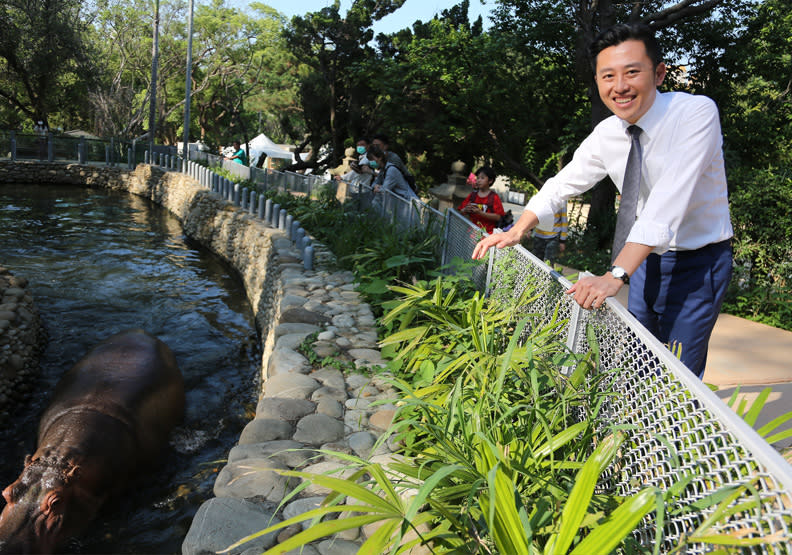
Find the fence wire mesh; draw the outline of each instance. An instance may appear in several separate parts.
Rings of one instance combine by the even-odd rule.
[[[761,539],[768,543],[742,547],[740,553],[792,554],[790,541],[792,522],[792,467],[751,428],[705,386],[617,302],[610,298],[603,307],[593,311],[583,310],[565,292],[572,284],[520,246],[491,252],[489,263],[475,268],[473,278],[478,288],[499,295],[519,296],[530,283],[533,290],[530,301],[518,311],[535,315],[535,326],[556,325],[560,338],[574,354],[598,350],[601,369],[611,377],[601,384],[614,392],[602,408],[605,426],[618,426],[627,436],[617,463],[600,480],[599,489],[627,496],[652,485],[666,492],[672,486],[689,479],[675,506],[680,507],[701,502],[725,486],[752,485],[739,496],[729,501],[730,516],[720,522],[718,531],[747,539]],[[351,191],[344,205],[349,209],[376,215],[407,226],[422,225],[444,236],[438,259],[447,264],[455,257],[469,259],[483,232],[458,212],[450,209],[444,214],[420,202],[411,202],[385,191],[378,193],[365,187]],[[210,155],[209,163],[239,170],[262,189],[286,190],[314,196],[320,188],[335,187],[335,183],[313,176],[244,167]],[[715,508],[699,512],[679,512],[665,515],[662,525],[665,536],[659,551],[670,551],[680,538],[689,536]],[[651,513],[634,532],[634,539],[643,546],[654,546],[658,515]],[[35,159],[41,154],[37,137],[18,137],[17,149]],[[493,271],[493,263],[508,256],[509,284],[503,272]],[[711,551],[713,546],[701,543],[687,546],[685,553],[696,554]],[[10,137],[0,134],[0,147],[7,147]],[[749,501],[760,499],[758,507],[749,508]]]
[[[521,247],[491,252],[496,261],[509,256],[508,267],[519,274],[507,293],[517,297],[530,282],[534,288],[531,302],[520,311],[536,315],[535,326],[545,326],[553,320],[563,323],[566,345],[575,353],[599,351],[601,371],[611,376],[600,385],[612,391],[601,411],[605,425],[618,426],[627,437],[617,463],[606,472],[600,483],[601,489],[624,496],[632,495],[649,486],[665,491],[684,480],[691,479],[674,504],[676,509],[700,503],[721,488],[749,484],[755,490],[747,489],[729,503],[734,513],[711,531],[747,538],[761,538],[770,543],[740,548],[746,553],[789,553],[792,522],[792,467],[677,360],[669,350],[655,339],[617,302],[609,300],[604,307],[591,311],[582,309],[564,292],[572,284]],[[671,551],[681,537],[689,537],[716,508],[664,515],[662,552]],[[644,519],[633,535],[640,545],[650,546],[656,541],[657,514]],[[705,553],[714,549],[711,544],[691,543],[684,553]],[[503,278],[495,271],[489,287],[504,295]],[[758,507],[746,508],[755,499],[761,499]]]
[[[672,487],[689,480],[673,502],[674,507],[663,516],[661,552],[672,551],[681,538],[689,538],[704,521],[718,510],[717,503],[702,511],[684,511],[684,507],[698,506],[726,488],[748,485],[729,501],[729,516],[720,520],[709,532],[728,534],[748,540],[757,539],[767,543],[738,547],[741,553],[787,554],[791,552],[792,504],[792,467],[766,442],[689,371],[665,346],[661,344],[623,307],[611,298],[600,310],[583,310],[565,291],[573,284],[520,246],[490,252],[490,264],[475,267],[473,277],[478,289],[518,298],[530,284],[530,301],[517,312],[533,315],[534,327],[554,326],[565,345],[574,353],[599,352],[599,368],[607,377],[600,385],[612,393],[601,410],[603,431],[617,427],[627,436],[617,462],[601,477],[599,489],[627,497],[651,486],[667,493]],[[443,262],[449,262],[455,257],[469,259],[483,231],[454,209],[445,213]],[[358,195],[359,207],[402,220],[409,202],[395,195],[380,196],[369,192]],[[659,515],[651,512],[634,531],[633,537],[642,547],[655,545]],[[713,551],[712,543],[688,543],[684,552],[691,555]],[[508,268],[509,282],[505,284],[504,273],[492,270],[498,260]]]

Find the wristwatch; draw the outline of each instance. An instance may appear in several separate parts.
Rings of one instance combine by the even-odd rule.
[[[610,273],[616,278],[621,279],[625,284],[629,284],[629,276],[624,268],[614,265],[609,268]]]

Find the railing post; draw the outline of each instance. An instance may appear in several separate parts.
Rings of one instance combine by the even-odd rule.
[[[303,263],[304,269],[309,271],[313,270],[314,264],[314,250],[313,246],[309,245],[305,249],[303,257]]]
[[[249,208],[249,212],[250,214],[254,214],[255,213],[257,194],[255,190],[250,190],[249,195],[249,200],[248,204]]]
[[[294,219],[292,215],[287,213],[286,217],[285,217],[283,229],[285,230],[288,238],[291,239],[292,237],[292,226]]]
[[[272,210],[270,216],[269,222],[272,227],[277,227],[278,221],[280,214],[280,204],[274,203],[272,206]]]
[[[47,147],[48,161],[53,163],[54,159],[54,144],[53,135],[50,131],[47,135]]]
[[[447,208],[444,217],[443,244],[441,256],[441,267],[447,265],[449,261],[448,260],[449,236],[450,230],[450,214]]]
[[[294,240],[296,246],[300,257],[302,259],[304,255],[302,248],[304,239],[306,235],[305,230],[301,227],[299,227],[296,232],[296,236]]]
[[[109,165],[114,167],[115,163],[115,148],[114,139],[115,138],[111,137],[110,144],[110,158]]]
[[[261,220],[265,220],[265,195],[261,192],[258,196],[258,218]],[[266,202],[271,202],[268,198]]]
[[[110,166],[110,147],[109,145],[105,145],[105,165]]]
[[[286,225],[286,221],[287,213],[286,209],[282,208],[281,208],[279,212],[278,221],[278,229],[283,230],[285,229]]]
[[[78,151],[77,149],[78,157],[78,164],[83,165],[86,163],[85,156],[85,138],[81,137],[78,144]]]
[[[491,247],[488,252],[489,256],[487,268],[487,272],[485,282],[485,295],[489,295],[490,286],[492,278],[492,273],[494,265],[496,255],[496,251],[495,247]]]
[[[133,155],[133,151],[132,147],[128,147],[127,157],[128,159],[128,169],[130,170],[134,169],[134,165],[133,160],[134,162]]]

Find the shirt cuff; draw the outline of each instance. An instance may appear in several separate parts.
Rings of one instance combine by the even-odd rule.
[[[654,254],[662,254],[668,251],[674,235],[669,226],[664,224],[649,222],[642,222],[637,220],[625,241],[652,246]]]

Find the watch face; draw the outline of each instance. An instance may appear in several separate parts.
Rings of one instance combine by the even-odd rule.
[[[624,279],[626,272],[623,268],[616,266],[615,266],[611,268],[611,272],[614,277],[620,279]]]

